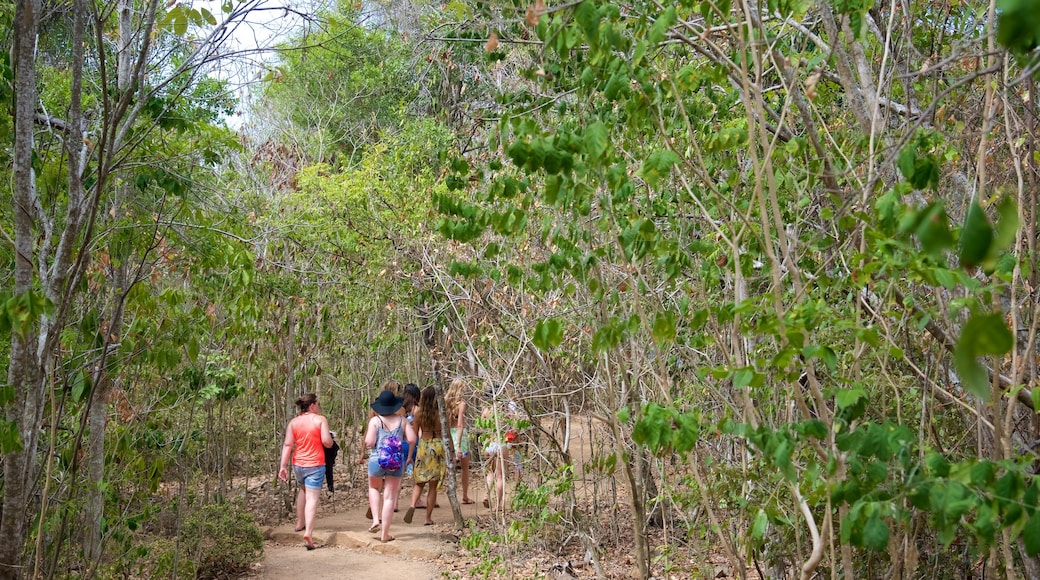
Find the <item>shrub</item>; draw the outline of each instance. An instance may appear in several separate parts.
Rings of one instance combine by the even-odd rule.
[[[181,531],[181,539],[186,555],[196,566],[196,578],[206,579],[235,577],[243,574],[261,557],[263,550],[263,534],[249,514],[233,503],[219,503],[205,506],[188,516]]]

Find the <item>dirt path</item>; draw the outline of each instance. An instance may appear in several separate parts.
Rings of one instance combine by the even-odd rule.
[[[319,548],[308,552],[304,547],[301,533],[295,533],[293,522],[267,528],[265,532],[265,550],[263,564],[251,577],[264,579],[303,578],[307,580],[377,577],[381,580],[421,580],[443,578],[442,573],[453,570],[459,536],[453,530],[451,509],[446,497],[440,496],[438,502],[441,507],[434,510],[432,527],[423,525],[425,516],[422,510],[416,510],[412,524],[405,524],[403,519],[411,494],[411,486],[406,483],[401,495],[400,508],[391,525],[391,533],[397,539],[386,544],[379,542],[379,535],[366,531],[372,521],[365,517],[366,505],[356,489],[348,492],[354,499],[346,503],[327,501],[327,495],[320,504],[314,539]],[[489,513],[481,504],[484,494],[479,485],[471,490],[477,503],[461,506],[464,518],[469,519]]]
[[[468,557],[460,557],[458,545],[459,532],[453,529],[451,509],[447,498],[443,493],[439,495],[440,508],[434,510],[432,526],[423,526],[424,512],[416,510],[412,524],[404,524],[403,519],[413,491],[410,479],[406,477],[400,497],[401,512],[396,513],[390,529],[396,540],[386,544],[379,543],[378,534],[367,533],[371,521],[365,515],[366,508],[367,478],[363,468],[351,464],[338,470],[337,487],[342,486],[333,499],[324,493],[320,504],[314,539],[319,548],[309,552],[303,547],[302,534],[294,532],[295,522],[287,522],[265,529],[265,551],[263,563],[251,577],[266,579],[301,578],[307,580],[351,578],[378,578],[382,580],[419,580],[469,576]],[[475,503],[461,506],[464,519],[471,520],[491,513],[481,505],[486,495],[483,469],[475,465],[471,470],[470,491]],[[571,434],[571,453],[580,467],[589,455],[589,442],[584,421],[576,417]],[[510,481],[506,488],[511,488],[514,482]]]

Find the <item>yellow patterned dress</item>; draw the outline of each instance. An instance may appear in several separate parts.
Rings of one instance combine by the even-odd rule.
[[[418,442],[413,473],[414,483],[424,483],[434,481],[443,481],[447,475],[446,454],[442,439],[424,439],[420,438]]]

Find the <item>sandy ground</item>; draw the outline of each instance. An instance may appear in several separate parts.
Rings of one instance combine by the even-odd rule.
[[[433,513],[434,526],[423,525],[425,515],[423,510],[416,510],[412,524],[406,524],[403,520],[411,495],[411,485],[406,483],[402,492],[399,512],[395,514],[390,530],[396,540],[384,544],[379,541],[379,534],[367,532],[372,520],[365,517],[366,504],[354,489],[350,495],[353,499],[345,505],[342,501],[328,501],[328,496],[323,494],[313,539],[318,548],[310,551],[305,549],[301,533],[294,532],[294,521],[265,529],[265,550],[263,563],[250,577],[268,579],[294,579],[315,580],[353,578],[378,578],[382,580],[420,580],[440,578],[455,568],[458,534],[454,529],[451,507],[443,493],[438,498],[439,507]],[[476,485],[471,491],[476,503],[461,506],[463,516],[466,520],[490,513],[482,504],[484,490]]]
[[[338,465],[337,492],[333,498],[323,491],[313,540],[320,548],[310,551],[305,549],[301,533],[294,532],[295,522],[290,521],[265,529],[265,552],[263,562],[250,577],[266,579],[299,578],[303,580],[374,578],[381,580],[419,580],[469,576],[466,562],[472,559],[459,557],[458,538],[465,532],[455,529],[450,505],[445,493],[440,493],[433,515],[434,526],[423,526],[425,515],[422,510],[416,510],[412,524],[404,524],[403,519],[411,498],[412,488],[410,477],[405,479],[399,501],[400,510],[391,522],[391,533],[397,539],[385,544],[379,542],[379,535],[366,532],[372,520],[365,518],[367,481],[363,466]],[[491,511],[481,505],[486,496],[484,470],[479,464],[471,466],[470,494],[476,503],[460,506],[465,521],[479,518],[486,524]],[[571,436],[571,451],[580,467],[588,456],[589,442],[584,421],[575,423]],[[507,488],[512,488],[514,481],[509,481]]]

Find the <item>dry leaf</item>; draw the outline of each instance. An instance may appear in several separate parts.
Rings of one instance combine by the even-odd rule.
[[[492,31],[485,46],[485,51],[490,52],[494,51],[499,45],[497,34]]]
[[[815,100],[816,96],[816,92],[815,88],[822,74],[822,69],[817,69],[810,74],[806,80],[805,85],[805,93],[808,99],[811,101]]]
[[[543,0],[536,0],[534,4],[528,8],[525,17],[526,23],[532,27],[536,26],[541,16],[545,11],[546,7]]]

